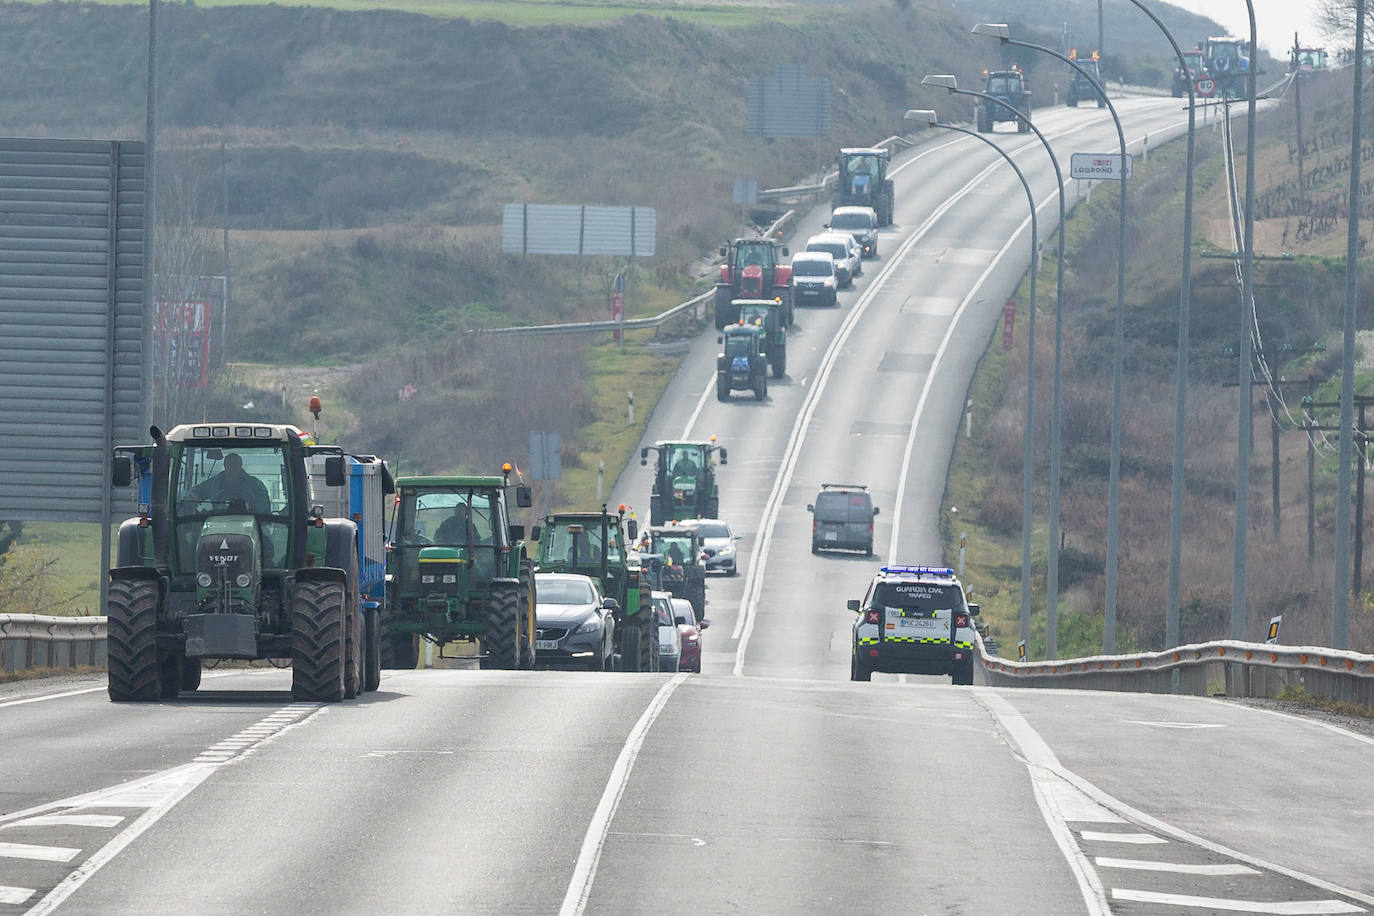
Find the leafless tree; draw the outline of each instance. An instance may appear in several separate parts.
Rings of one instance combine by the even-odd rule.
[[[1356,7],[1365,0],[1317,0],[1314,19],[1324,35],[1329,39],[1353,41],[1356,18]],[[1366,40],[1374,33],[1374,27],[1367,16],[1366,21]]]

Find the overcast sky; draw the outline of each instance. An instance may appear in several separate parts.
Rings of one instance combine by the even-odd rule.
[[[1320,33],[1314,23],[1318,0],[1254,0],[1258,44],[1276,56],[1285,56],[1292,45],[1293,35],[1296,30],[1304,46],[1340,45],[1340,42],[1329,42]],[[1245,0],[1166,0],[1171,4],[1208,17],[1228,27],[1229,32],[1238,37],[1248,37],[1249,23]]]

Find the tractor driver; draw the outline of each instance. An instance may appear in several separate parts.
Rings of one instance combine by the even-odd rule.
[[[435,542],[441,544],[467,544],[481,541],[480,537],[471,519],[469,507],[466,503],[460,502],[453,507],[453,513],[441,523],[435,533]]]
[[[231,452],[224,457],[224,467],[221,472],[207,479],[190,491],[190,497],[195,500],[219,503],[223,502],[242,501],[250,512],[259,514],[271,512],[270,496],[264,484],[254,476],[244,471],[242,456]]]
[[[673,476],[678,477],[696,476],[700,470],[695,459],[695,453],[685,450],[680,452],[677,460],[674,464],[672,470]]]

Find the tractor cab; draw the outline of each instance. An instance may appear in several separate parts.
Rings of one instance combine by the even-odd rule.
[[[1236,98],[1244,95],[1245,89],[1243,81],[1248,75],[1250,68],[1248,40],[1226,36],[1228,37],[1208,37],[1204,47],[1204,58],[1210,75],[1217,80],[1219,90],[1223,91],[1226,98]]]
[[[844,206],[866,206],[874,209],[880,226],[891,225],[895,193],[893,183],[888,177],[890,162],[890,151],[885,148],[842,148],[839,152],[837,162],[838,175],[834,194],[832,198],[832,209]]]

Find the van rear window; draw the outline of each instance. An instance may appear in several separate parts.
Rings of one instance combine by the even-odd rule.
[[[815,505],[815,515],[817,520],[824,522],[847,523],[867,523],[872,517],[871,502],[866,493],[848,493],[822,492],[817,498]]]

